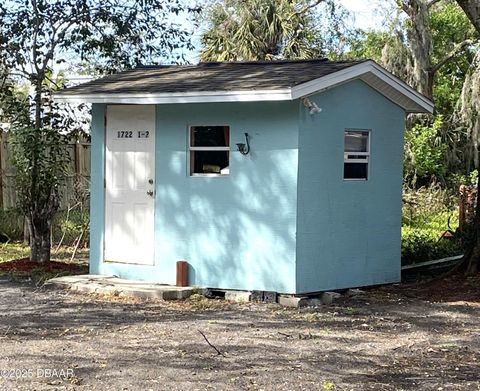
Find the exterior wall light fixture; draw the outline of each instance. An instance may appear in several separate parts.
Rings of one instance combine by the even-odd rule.
[[[250,152],[249,137],[248,133],[244,133],[245,135],[245,137],[246,143],[237,143],[236,145],[238,150],[242,155],[246,155]]]
[[[316,114],[321,112],[322,110],[316,103],[311,101],[308,97],[306,97],[302,99],[302,101],[303,105],[309,110],[309,114],[312,115]]]

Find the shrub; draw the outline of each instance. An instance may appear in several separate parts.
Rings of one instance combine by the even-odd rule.
[[[422,262],[461,254],[462,248],[458,240],[452,239],[446,239],[440,238],[437,230],[404,226],[402,229],[402,264],[404,265]]]
[[[0,233],[6,236],[10,240],[14,241],[18,241],[23,240],[23,224],[24,218],[20,211],[16,209],[0,210]]]
[[[74,245],[76,240],[80,237],[82,230],[86,229],[83,235],[82,241],[84,244],[88,243],[89,233],[88,229],[89,219],[88,211],[75,209],[68,213],[65,211],[58,212],[55,217],[52,227],[53,233],[53,237],[52,241],[55,245],[61,241],[65,245]]]
[[[435,119],[433,123],[421,124],[423,123],[416,124],[413,128],[406,132],[405,139],[405,149],[404,176],[409,183],[429,183],[432,179],[445,180],[446,170],[446,165],[444,161],[444,156],[447,146],[441,137],[441,132],[443,124],[443,117],[439,114]]]
[[[61,211],[56,214],[52,226],[52,246],[58,244],[63,236],[63,245],[73,245],[80,236],[83,229],[85,229],[82,242],[87,245],[89,236],[88,226],[89,216],[88,211],[76,209],[69,212],[68,215],[66,211]],[[24,218],[21,212],[17,209],[0,210],[0,233],[6,236],[11,241],[23,241],[23,226]]]
[[[448,230],[455,231],[458,225],[458,197],[439,186],[432,185],[414,190],[408,188],[404,189],[404,204],[402,212],[402,265],[422,262],[462,254],[462,247],[460,241],[456,239],[441,239],[442,234]]]

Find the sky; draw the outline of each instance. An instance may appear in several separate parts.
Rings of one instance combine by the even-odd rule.
[[[358,28],[367,29],[382,29],[384,18],[380,10],[385,7],[385,3],[389,3],[393,5],[393,0],[340,0],[340,3],[351,12],[353,13],[355,19],[355,23]]]

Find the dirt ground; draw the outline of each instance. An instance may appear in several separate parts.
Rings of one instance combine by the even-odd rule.
[[[82,295],[5,281],[0,282],[0,390],[318,390],[480,390],[480,311],[479,280],[466,280],[449,285],[426,286],[396,285],[367,291],[364,295],[342,299],[330,307],[286,309],[274,304],[235,304],[196,297],[184,302],[160,302]],[[213,347],[209,345],[200,332],[204,334]]]

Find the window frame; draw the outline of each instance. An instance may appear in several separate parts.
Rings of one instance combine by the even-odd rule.
[[[187,141],[187,176],[192,177],[229,177],[230,175],[231,152],[230,148],[231,134],[231,126],[228,124],[213,124],[201,124],[187,125],[187,134],[188,132]],[[196,151],[207,151],[228,152],[229,174],[213,173],[193,173],[193,162],[191,158],[191,153]],[[192,138],[192,128],[197,127],[228,127],[229,137],[229,146],[215,147],[210,146],[206,147],[197,147],[191,146]]]
[[[356,181],[354,182],[362,181],[367,181],[370,179],[371,145],[372,129],[350,128],[345,128],[343,134],[343,181]],[[366,152],[347,152],[346,150],[345,137],[347,132],[367,133],[367,139]],[[367,164],[366,173],[366,178],[345,178],[345,163],[356,164]],[[348,158],[347,154],[348,155],[364,156],[367,158],[363,159]]]

